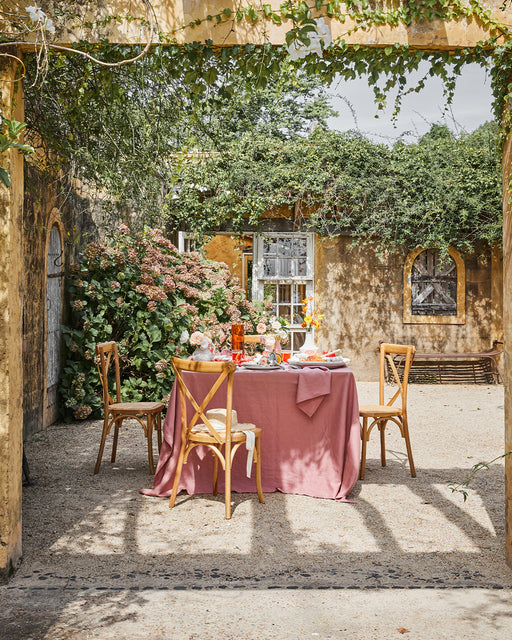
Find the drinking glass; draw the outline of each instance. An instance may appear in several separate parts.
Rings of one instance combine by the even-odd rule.
[[[232,324],[232,360],[237,363],[239,363],[242,361],[244,354],[244,324]]]

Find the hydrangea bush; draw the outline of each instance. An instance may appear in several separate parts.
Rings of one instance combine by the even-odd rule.
[[[197,252],[181,253],[159,230],[148,229],[137,236],[123,225],[109,244],[92,243],[86,248],[82,263],[73,266],[69,290],[71,305],[71,323],[64,330],[66,355],[60,389],[64,419],[82,419],[101,416],[102,403],[101,390],[96,364],[95,347],[97,343],[115,340],[119,345],[123,401],[159,401],[168,399],[173,380],[169,360],[173,355],[185,357],[195,349],[188,337],[199,330],[209,336],[218,350],[230,346],[231,324],[244,323],[246,333],[255,333],[259,323],[270,329],[276,320],[268,314],[273,305],[249,302],[237,279],[230,274],[227,265],[209,260]]]

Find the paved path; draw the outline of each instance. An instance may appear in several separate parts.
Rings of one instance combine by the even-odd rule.
[[[179,506],[169,512],[166,500],[141,496],[137,489],[149,485],[145,445],[140,427],[130,425],[121,435],[117,464],[104,463],[98,477],[92,474],[101,429],[98,422],[54,426],[33,439],[26,449],[35,483],[24,490],[24,561],[13,581],[0,588],[0,640],[65,640],[129,640],[320,639],[383,640],[406,637],[416,640],[507,639],[511,637],[512,572],[504,562],[504,490],[502,461],[477,476],[466,502],[446,485],[463,479],[474,462],[493,459],[503,448],[503,388],[498,386],[415,386],[410,387],[411,436],[418,477],[410,478],[402,439],[389,429],[387,468],[380,468],[377,437],[370,444],[366,480],[355,485],[352,504],[281,494],[266,494],[267,503],[261,506],[252,494],[235,495],[232,521],[223,520],[223,496],[178,497]],[[361,403],[374,401],[377,390],[375,383],[358,384]]]

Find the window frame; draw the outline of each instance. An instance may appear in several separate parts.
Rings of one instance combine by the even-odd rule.
[[[448,324],[461,325],[465,324],[465,265],[464,260],[458,251],[453,248],[448,248],[448,253],[455,263],[457,275],[456,296],[457,313],[453,315],[420,315],[412,314],[412,285],[411,280],[413,263],[422,252],[430,250],[425,248],[418,248],[409,253],[404,264],[403,318],[403,324]]]
[[[253,285],[252,292],[253,300],[264,301],[264,288],[266,283],[277,285],[283,284],[284,285],[304,284],[306,289],[306,297],[314,296],[314,290],[315,234],[311,232],[263,232],[254,235],[253,252]],[[297,238],[301,237],[306,238],[306,275],[282,277],[278,275],[276,276],[265,276],[263,272],[264,268],[263,257],[264,241],[269,238],[289,238]],[[289,324],[290,333],[298,334],[303,333],[305,338],[306,333],[303,327],[299,324]]]

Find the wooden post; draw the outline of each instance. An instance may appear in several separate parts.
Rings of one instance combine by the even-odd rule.
[[[503,172],[503,318],[504,340],[504,374],[505,396],[505,451],[512,451],[512,205],[511,201],[512,193],[509,187],[509,183],[512,178],[512,135],[509,133],[504,144],[502,168]],[[507,563],[512,567],[512,456],[507,456],[505,460],[505,496],[506,552]]]
[[[22,298],[21,294],[23,257],[22,241],[23,181],[23,158],[19,151],[10,149],[0,156],[0,163],[10,174],[11,184],[9,188],[0,182],[0,582],[7,580],[19,563],[22,551],[21,542],[22,460],[23,445],[22,383]],[[15,82],[18,65],[14,50],[13,56],[0,56],[0,108],[4,117],[23,122],[23,98],[21,82]]]

